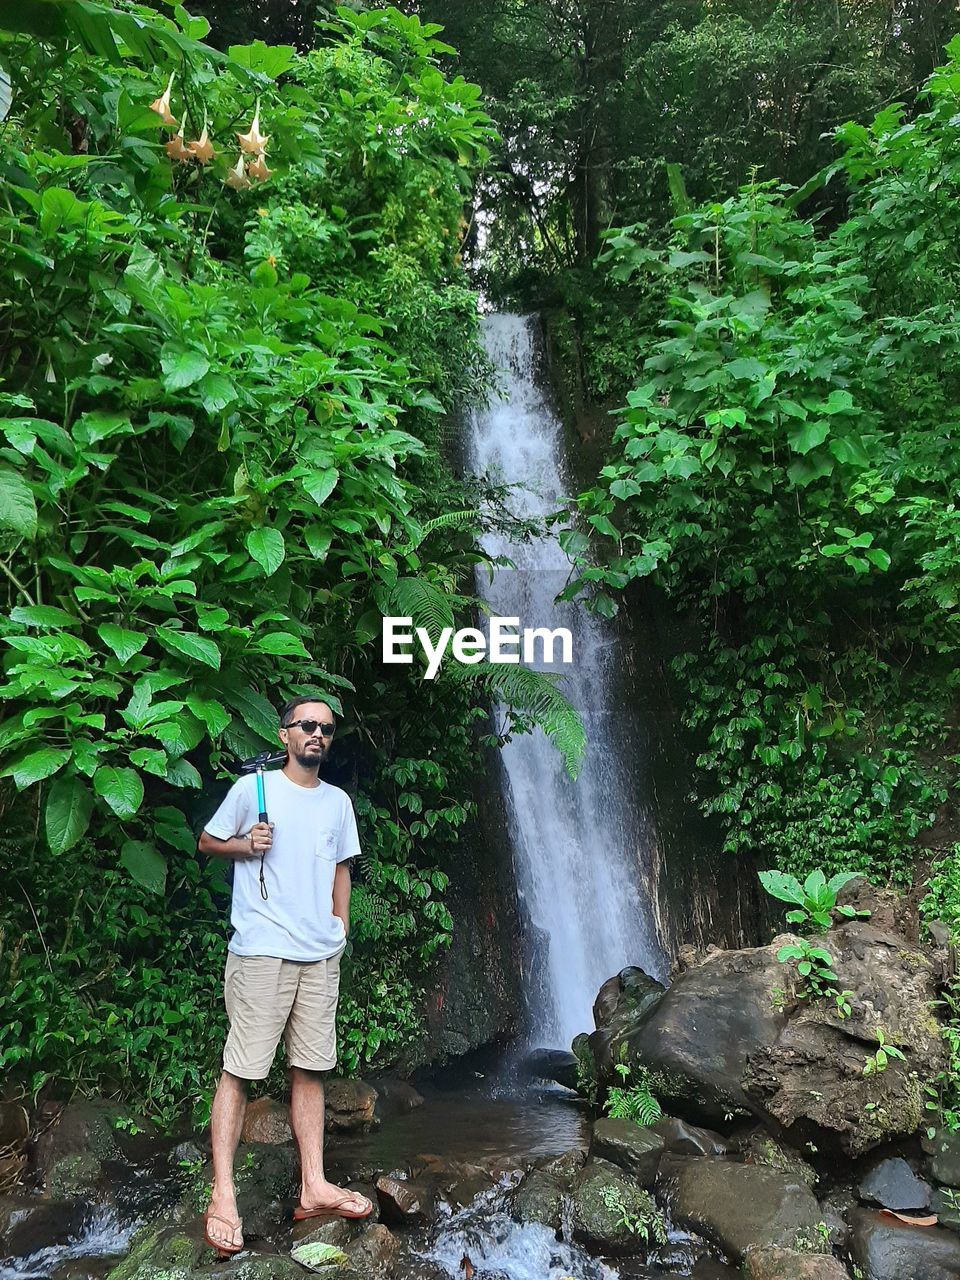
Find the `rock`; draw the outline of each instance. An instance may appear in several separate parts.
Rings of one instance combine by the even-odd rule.
[[[949,1187],[960,1188],[960,1131],[952,1132],[945,1130],[939,1130],[932,1137],[925,1131],[921,1138],[922,1149],[927,1153],[930,1172],[935,1181]]]
[[[817,941],[831,953],[841,988],[857,992],[854,1014],[842,1020],[830,1001],[785,1001],[778,995],[794,981],[793,967],[777,962],[777,950],[792,937],[784,934],[769,947],[709,952],[700,962],[680,973],[664,995],[651,994],[633,1011],[624,992],[611,1015],[589,1038],[602,1085],[614,1083],[621,1058],[652,1073],[654,1091],[671,1111],[689,1120],[721,1123],[735,1113],[751,1113],[774,1132],[782,1127],[795,1147],[812,1140],[820,1151],[858,1155],[884,1141],[916,1132],[923,1113],[923,1083],[939,1070],[944,1053],[930,1005],[936,998],[933,968],[928,957],[911,950],[903,938],[887,934],[860,920],[842,923]],[[902,1049],[906,1060],[890,1060],[885,1071],[866,1077],[863,1069],[871,1050],[876,1048],[878,1026],[888,1042]]]
[[[728,1152],[728,1144],[722,1135],[711,1130],[692,1125],[671,1116],[665,1116],[651,1127],[652,1131],[663,1138],[666,1150],[676,1153],[709,1156],[722,1156]]]
[[[106,1188],[101,1161],[93,1152],[77,1152],[55,1159],[45,1172],[45,1193],[56,1199],[76,1199],[97,1200],[102,1199]]]
[[[676,1224],[693,1231],[716,1244],[733,1260],[741,1260],[750,1249],[773,1245],[791,1249],[799,1243],[806,1248],[814,1247],[821,1237],[818,1229],[821,1219],[819,1207],[808,1187],[795,1179],[772,1169],[717,1160],[669,1155],[661,1160],[659,1183],[670,1205],[671,1215]]]
[[[645,1250],[647,1246],[666,1240],[666,1223],[650,1195],[617,1166],[602,1160],[589,1160],[579,1176],[572,1193],[572,1218],[574,1235],[605,1254],[627,1254]]]
[[[238,1212],[244,1223],[244,1237],[251,1240],[270,1236],[275,1229],[289,1220],[291,1206],[298,1200],[300,1185],[299,1159],[294,1146],[247,1142],[238,1147],[234,1165]]]
[[[472,1203],[479,1197],[487,1192],[493,1184],[489,1176],[483,1172],[465,1177],[457,1181],[446,1193],[446,1199],[451,1208],[455,1210],[461,1209]]]
[[[944,1227],[919,1227],[906,1224],[887,1214],[859,1208],[850,1215],[852,1257],[862,1271],[865,1280],[926,1280],[956,1280],[960,1273],[960,1238]]]
[[[666,989],[661,983],[637,967],[628,967],[602,985],[593,1007],[594,1022],[596,1028],[610,1025],[621,1018],[643,1016],[660,998]]]
[[[931,1186],[918,1178],[904,1159],[898,1157],[883,1160],[873,1167],[858,1185],[858,1194],[863,1201],[888,1209],[901,1212],[925,1210],[930,1205]]]
[[[409,1113],[423,1105],[425,1098],[407,1081],[392,1077],[377,1078],[373,1083],[377,1096],[375,1115],[381,1118]]]
[[[769,1247],[749,1251],[745,1259],[745,1269],[748,1280],[848,1280],[848,1273],[835,1257],[807,1253],[776,1247]]]
[[[403,1181],[383,1175],[375,1184],[376,1195],[379,1202],[383,1221],[393,1225],[424,1224],[432,1219],[436,1205],[433,1184],[422,1178]]]
[[[127,1256],[109,1272],[109,1280],[154,1280],[161,1273],[173,1272],[183,1276],[216,1256],[202,1238],[202,1224],[196,1223],[187,1229],[161,1221],[144,1225],[134,1236]]]
[[[530,1078],[552,1080],[569,1089],[576,1090],[579,1064],[578,1058],[574,1053],[561,1050],[540,1048],[528,1053],[523,1060],[522,1069]]]
[[[631,1120],[604,1118],[596,1122],[593,1129],[589,1156],[603,1158],[618,1166],[633,1176],[642,1187],[649,1188],[654,1184],[660,1159],[666,1148],[664,1137],[651,1128],[639,1126]]]
[[[362,1276],[377,1280],[381,1280],[389,1274],[400,1253],[400,1243],[395,1235],[383,1224],[375,1224],[366,1228],[352,1243],[346,1250],[348,1257],[355,1268]]]
[[[87,1099],[70,1103],[54,1112],[50,1125],[41,1117],[41,1132],[35,1147],[35,1163],[45,1182],[48,1171],[57,1163],[73,1156],[88,1156],[88,1168],[92,1166],[92,1159],[99,1161],[115,1158],[120,1154],[118,1124],[136,1124],[131,1110],[118,1104],[100,1099]]]
[[[305,1270],[289,1257],[277,1254],[253,1254],[245,1252],[230,1260],[190,1272],[189,1280],[304,1280]],[[330,1280],[353,1280],[355,1273],[348,1269],[329,1268]],[[174,1275],[155,1276],[154,1280],[182,1280],[182,1276]]]
[[[534,1169],[525,1176],[513,1196],[513,1214],[519,1221],[539,1223],[555,1231],[560,1229],[564,1199],[566,1194],[565,1188],[558,1179],[543,1169]]]
[[[585,1164],[587,1156],[586,1151],[581,1148],[572,1148],[557,1156],[538,1162],[538,1167],[558,1179],[565,1190],[569,1190]]]
[[[346,1247],[357,1235],[362,1228],[360,1224],[362,1220],[353,1220],[341,1218],[314,1220],[308,1219],[294,1222],[292,1228],[292,1238],[295,1245],[319,1243],[332,1246],[344,1252]]]
[[[799,1154],[788,1149],[762,1130],[754,1130],[740,1146],[746,1162],[757,1166],[771,1168],[795,1178],[812,1189],[818,1181],[818,1174]]]
[[[368,1129],[374,1124],[377,1095],[376,1090],[361,1080],[332,1078],[324,1081],[324,1089],[326,1109],[326,1124],[330,1129],[340,1131],[351,1131]]]
[[[62,1244],[80,1231],[87,1209],[81,1201],[59,1203],[24,1195],[0,1197],[0,1253],[9,1257],[26,1257],[48,1247]]]
[[[268,1144],[281,1144],[293,1141],[293,1136],[290,1124],[288,1107],[268,1097],[263,1097],[249,1104],[246,1109],[241,1137],[241,1141]]]

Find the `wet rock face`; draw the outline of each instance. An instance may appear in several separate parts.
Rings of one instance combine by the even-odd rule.
[[[859,1155],[885,1140],[914,1133],[922,1120],[923,1082],[938,1070],[943,1051],[930,1006],[936,995],[931,962],[896,935],[882,933],[866,922],[843,923],[817,941],[832,954],[840,988],[854,992],[853,1014],[842,1020],[829,1000],[800,1001],[790,998],[793,969],[775,958],[789,934],[762,948],[711,952],[678,975],[664,995],[649,992],[631,1008],[624,992],[612,1007],[609,995],[598,1001],[597,1012],[608,1017],[588,1039],[601,1082],[617,1083],[614,1067],[620,1056],[655,1073],[655,1092],[671,1111],[693,1120],[721,1124],[736,1112],[751,1113],[775,1132],[781,1128],[796,1147],[812,1140],[820,1150]],[[882,1028],[886,1041],[902,1049],[905,1061],[890,1059],[883,1073],[864,1075],[865,1062],[878,1044],[877,1028]]]
[[[639,1126],[631,1120],[604,1118],[594,1124],[590,1152],[591,1157],[604,1159],[618,1166],[632,1176],[641,1187],[648,1188],[654,1184],[660,1159],[666,1148],[665,1138],[653,1129]]]
[[[436,1209],[435,1185],[426,1178],[402,1180],[384,1176],[377,1180],[375,1188],[383,1221],[393,1225],[421,1225],[432,1220]]]
[[[948,1280],[956,1280],[960,1273],[960,1238],[945,1228],[912,1226],[880,1212],[861,1209],[853,1211],[850,1218],[852,1255],[866,1280]]]
[[[64,1243],[79,1231],[84,1217],[85,1207],[80,1201],[59,1203],[26,1196],[2,1196],[0,1200],[0,1256],[13,1257],[26,1257],[45,1247]]]
[[[213,1261],[215,1255],[203,1239],[200,1226],[196,1223],[187,1228],[168,1225],[162,1221],[146,1225],[134,1236],[129,1253],[110,1273],[110,1280],[151,1280],[163,1273],[187,1274]]]
[[[575,1054],[561,1050],[551,1049],[537,1049],[528,1054],[521,1065],[529,1078],[551,1080],[574,1091],[577,1085],[579,1063]]]
[[[925,1210],[930,1206],[931,1186],[917,1177],[907,1162],[901,1158],[891,1158],[880,1162],[872,1168],[859,1184],[857,1192],[863,1201],[894,1211],[905,1212]]]
[[[752,1249],[774,1246],[785,1248],[823,1248],[820,1209],[808,1187],[794,1178],[772,1169],[708,1159],[668,1155],[661,1160],[659,1185],[670,1206],[671,1216],[677,1224],[717,1244],[731,1259],[740,1261]]]
[[[663,1137],[666,1150],[679,1154],[711,1156],[724,1156],[728,1150],[728,1144],[725,1138],[717,1132],[690,1124],[671,1116],[666,1116],[651,1127],[651,1131]]]

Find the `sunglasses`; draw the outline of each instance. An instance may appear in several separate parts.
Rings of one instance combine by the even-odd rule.
[[[281,727],[288,728],[299,727],[307,734],[312,734],[315,730],[319,729],[323,737],[328,738],[333,737],[335,730],[335,725],[331,722],[324,722],[322,723],[312,719],[302,719],[290,723]]]

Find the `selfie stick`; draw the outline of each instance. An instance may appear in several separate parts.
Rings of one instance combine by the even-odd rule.
[[[257,756],[244,761],[240,765],[240,773],[255,772],[259,812],[258,817],[259,823],[268,823],[268,817],[266,806],[264,782],[264,770],[269,765],[279,763],[286,760],[286,753],[277,753],[263,752]],[[267,900],[267,892],[263,869],[264,854],[260,856],[260,887],[262,899]]]

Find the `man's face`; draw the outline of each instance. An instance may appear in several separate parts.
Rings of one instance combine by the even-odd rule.
[[[304,702],[296,707],[289,717],[288,727],[279,729],[280,741],[286,746],[291,756],[304,768],[317,769],[328,755],[333,738],[322,735],[320,726],[334,723],[332,710],[324,702]],[[302,721],[315,722],[314,728],[308,732],[303,727]]]

